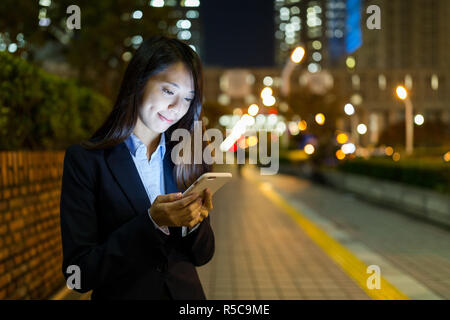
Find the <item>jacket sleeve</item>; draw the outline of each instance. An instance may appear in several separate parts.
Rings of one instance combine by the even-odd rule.
[[[215,248],[215,239],[213,231],[210,224],[210,216],[209,216],[203,220],[195,230],[185,236],[182,241],[184,246],[191,258],[192,263],[196,266],[200,266],[204,265],[209,262],[212,258],[214,254]]]
[[[114,231],[103,242],[99,238],[99,227],[98,222],[95,186],[94,163],[80,147],[72,146],[67,149],[64,159],[60,205],[60,218],[63,254],[62,272],[67,280],[72,274],[67,272],[67,268],[71,265],[79,266],[81,272],[80,277],[81,288],[73,288],[77,291],[83,293],[105,284],[110,284],[121,277],[141,269],[149,268],[166,262],[167,258],[163,246],[169,237],[155,228],[146,212],[142,213],[131,219]]]

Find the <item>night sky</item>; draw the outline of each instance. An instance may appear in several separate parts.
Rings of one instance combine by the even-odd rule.
[[[203,25],[203,51],[202,58],[205,66],[237,67],[269,67],[274,65],[274,9],[272,0],[203,0],[201,3],[201,17]]]

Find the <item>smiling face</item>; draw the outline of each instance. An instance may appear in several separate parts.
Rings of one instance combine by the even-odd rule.
[[[142,104],[139,111],[139,120],[151,131],[155,133],[160,133],[164,132],[172,125],[181,119],[187,112],[194,97],[194,84],[191,72],[182,62],[178,62],[171,65],[163,71],[153,76],[147,81]]]

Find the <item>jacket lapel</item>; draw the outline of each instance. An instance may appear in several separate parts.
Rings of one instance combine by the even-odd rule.
[[[113,175],[131,204],[134,210],[136,215],[147,213],[148,208],[150,208],[151,204],[146,192],[145,188],[141,180],[130,153],[124,141],[123,142],[105,151],[105,160]],[[179,192],[174,179],[174,174],[173,170],[174,166],[170,156],[171,150],[168,149],[166,144],[166,150],[163,161],[165,192],[165,194]],[[170,233],[181,237],[181,227],[169,227]]]
[[[124,193],[130,202],[134,210],[136,215],[147,213],[148,208],[150,208],[150,200],[149,200],[143,184],[141,180],[130,153],[125,143],[123,142],[105,151],[106,162],[121,188]]]

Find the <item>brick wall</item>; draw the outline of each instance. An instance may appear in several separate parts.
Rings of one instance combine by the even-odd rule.
[[[46,299],[65,284],[61,269],[62,255],[59,219],[59,211],[61,180],[63,166],[64,152],[58,151],[32,152],[22,151],[12,152],[0,151],[0,299]]]

